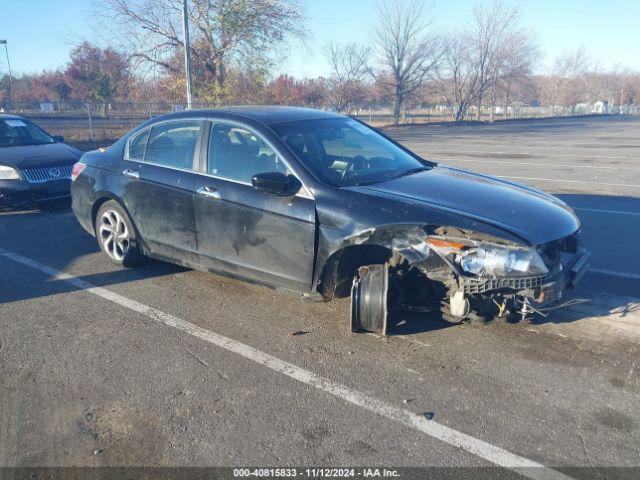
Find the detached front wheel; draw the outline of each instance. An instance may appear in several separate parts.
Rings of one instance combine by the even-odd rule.
[[[139,265],[144,258],[140,249],[135,230],[129,217],[122,207],[115,201],[110,200],[104,203],[97,212],[95,224],[96,237],[101,249],[109,258],[113,262],[119,265],[127,267],[133,267]]]
[[[387,331],[388,305],[389,273],[388,264],[362,266],[353,280],[351,295],[351,323],[352,331],[357,332],[365,331],[379,333],[386,336]]]

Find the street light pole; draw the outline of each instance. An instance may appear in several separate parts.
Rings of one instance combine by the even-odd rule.
[[[9,104],[12,105],[13,99],[13,83],[11,70],[8,52],[7,40],[5,39],[0,39],[0,44],[4,45],[5,46],[5,50],[7,61],[8,70],[9,76]]]
[[[184,44],[184,55],[186,79],[187,95],[187,109],[193,109],[192,88],[190,61],[189,32],[187,8],[187,0],[183,0],[183,6],[182,10],[183,16]]]

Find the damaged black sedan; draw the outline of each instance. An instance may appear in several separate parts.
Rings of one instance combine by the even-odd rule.
[[[73,209],[81,225],[98,240],[99,246],[116,264],[134,266],[147,256],[301,292],[307,299],[325,301],[350,295],[352,329],[386,333],[389,312],[398,307],[436,309],[454,323],[474,316],[484,318],[510,313],[524,316],[560,299],[564,290],[573,286],[587,270],[590,256],[579,243],[580,221],[568,206],[553,196],[502,180],[436,164],[422,158],[357,120],[331,113],[288,107],[236,107],[223,109],[182,112],[149,120],[105,150],[86,153],[74,168],[72,189]]]

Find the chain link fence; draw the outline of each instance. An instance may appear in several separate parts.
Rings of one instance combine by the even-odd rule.
[[[63,101],[57,102],[51,101],[43,102],[34,100],[32,101],[22,101],[11,103],[0,104],[0,110],[26,116],[51,117],[86,116],[109,118],[127,117],[142,118],[147,118],[166,113],[185,110],[184,104],[165,102],[112,102],[108,103],[77,101]],[[194,108],[214,108],[220,105],[212,103],[195,103]]]
[[[144,120],[158,115],[185,110],[185,105],[179,103],[161,102],[121,102],[103,103],[76,101],[54,102],[42,102],[34,100],[0,105],[0,111],[9,112],[32,118],[52,134],[61,135],[86,147],[103,142],[113,141]],[[636,104],[610,107],[605,102],[597,102],[593,104],[580,104],[572,106],[534,106],[519,104],[504,106],[472,106],[465,117],[466,121],[495,121],[548,118],[588,115],[597,115],[640,114],[640,106]],[[403,111],[400,120],[400,124],[421,124],[450,122],[454,120],[455,105],[424,105]],[[345,113],[374,126],[382,126],[394,124],[391,108],[384,106],[377,107],[353,108]],[[213,103],[195,103],[194,108],[200,109],[220,107]]]
[[[118,102],[104,103],[77,101],[45,102],[33,100],[0,105],[0,110],[28,116],[36,116],[40,117],[89,116],[107,118],[129,117],[138,118],[147,118],[162,114],[184,110],[186,106],[180,103],[160,102]],[[640,114],[640,106],[636,105],[609,106],[606,102],[596,102],[591,104],[584,103],[570,106],[533,106],[521,104],[514,104],[506,106],[470,106],[464,120],[496,121],[500,120],[557,117],[580,115],[603,114]],[[401,119],[402,123],[423,123],[447,121],[453,120],[456,107],[452,105],[424,105],[402,111]],[[393,119],[390,106],[376,106],[374,107],[357,107],[344,112],[374,123],[392,123]],[[195,109],[216,108],[222,106],[215,103],[194,103]]]
[[[509,120],[550,118],[591,115],[597,115],[640,114],[640,105],[628,105],[609,107],[601,101],[593,104],[579,104],[571,106],[535,106],[523,105],[470,107],[465,117],[465,121],[478,121],[489,122]],[[400,124],[415,124],[449,122],[454,120],[456,107],[451,105],[431,105],[413,109],[408,109],[401,113]],[[372,125],[388,125],[393,123],[394,119],[390,109],[356,109],[350,114]]]

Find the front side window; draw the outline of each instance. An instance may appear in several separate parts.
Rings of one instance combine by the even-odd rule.
[[[55,143],[54,139],[40,128],[28,120],[20,119],[4,119],[0,121],[0,147],[20,146],[31,145],[37,145]]]
[[[181,121],[179,122],[166,122],[153,127],[150,132],[144,156],[144,161],[181,169],[192,169],[197,143],[203,123],[202,121]]]
[[[244,128],[228,124],[213,124],[210,139],[208,165],[208,173],[224,178],[250,184],[253,175],[261,173],[274,172],[290,173],[286,166],[269,145],[254,133]]]
[[[335,118],[303,121],[278,124],[272,126],[292,152],[306,167],[320,179],[331,185],[341,187],[377,183],[401,176],[419,172],[430,168],[432,164],[409,153],[374,130],[352,119],[346,118]]]

